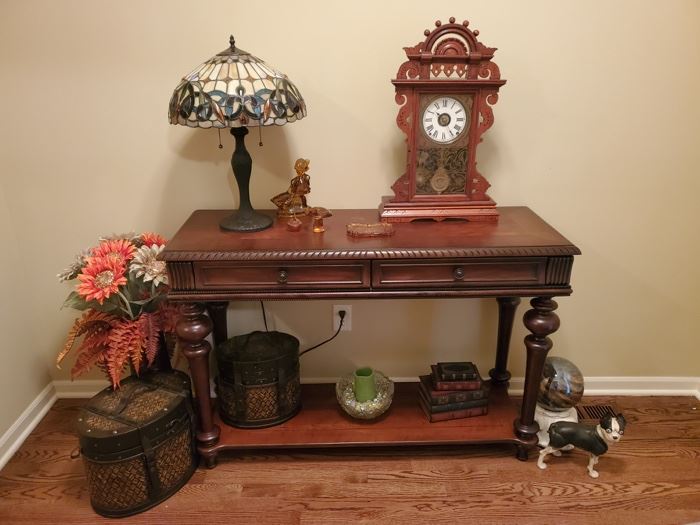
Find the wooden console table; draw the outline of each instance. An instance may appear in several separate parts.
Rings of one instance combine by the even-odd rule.
[[[197,434],[198,450],[212,467],[220,450],[244,448],[422,444],[514,443],[519,459],[527,459],[527,449],[536,444],[538,427],[533,415],[544,360],[553,343],[547,336],[558,329],[557,303],[551,297],[571,295],[570,277],[574,256],[581,251],[526,207],[499,207],[500,222],[418,222],[396,225],[393,237],[355,239],[347,236],[345,224],[377,222],[377,210],[336,210],[326,222],[326,233],[314,234],[306,221],[300,233],[287,232],[285,222],[277,222],[272,228],[256,233],[236,233],[219,230],[219,222],[230,210],[201,210],[194,212],[167,246],[161,257],[166,261],[171,287],[168,299],[186,303],[177,331],[191,370],[199,415]],[[488,415],[429,424],[418,405],[416,384],[398,384],[393,405],[387,415],[374,422],[354,420],[344,414],[335,401],[333,385],[302,385],[302,412],[285,423],[265,429],[235,429],[222,423],[213,409],[209,391],[209,357],[211,346],[205,339],[212,331],[216,345],[226,339],[226,311],[229,300],[317,299],[468,298],[496,297],[500,308],[495,364],[489,373],[492,385]],[[523,402],[519,413],[507,394],[507,358],[513,319],[520,297],[533,297],[523,322],[531,334],[524,339],[527,355]]]

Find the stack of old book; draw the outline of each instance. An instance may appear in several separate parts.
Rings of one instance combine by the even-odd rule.
[[[488,410],[488,384],[483,381],[475,365],[470,362],[442,362],[431,366],[431,374],[420,376],[419,391],[419,402],[430,422],[471,417],[487,414]]]

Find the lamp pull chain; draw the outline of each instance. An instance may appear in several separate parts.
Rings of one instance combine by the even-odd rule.
[[[261,147],[263,146],[262,137],[262,124],[258,126],[259,128],[259,146]]]
[[[223,149],[223,146],[221,142],[221,133],[220,135],[221,129],[219,128],[217,128],[218,133],[219,143],[218,147],[219,149]]]

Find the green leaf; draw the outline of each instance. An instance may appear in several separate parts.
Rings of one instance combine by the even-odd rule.
[[[137,277],[130,271],[127,276],[127,289],[129,293],[129,298],[139,298],[143,296],[148,293],[148,289],[144,287],[144,283],[142,279]]]
[[[166,298],[166,294],[160,294],[155,296],[154,296],[149,299],[143,303],[142,307],[142,311],[150,313],[157,311],[161,304]]]
[[[100,310],[107,313],[113,313],[117,312],[120,308],[120,301],[118,295],[113,295],[106,299],[101,306],[95,301],[90,301],[93,305],[92,307],[97,310]]]
[[[132,304],[132,312],[134,316],[135,319],[139,317],[141,313],[142,308],[139,303],[138,305],[132,302],[129,304]]]
[[[150,298],[146,299],[138,301],[130,301],[130,304],[135,305],[144,305],[148,303],[153,300],[153,298]]]
[[[77,292],[73,291],[68,296],[64,302],[61,308],[71,308],[76,309],[82,311],[90,308],[90,304],[83,299]]]
[[[61,308],[72,308],[81,311],[92,309],[108,313],[116,313],[119,309],[119,301],[118,296],[113,295],[108,298],[101,304],[94,300],[87,301],[81,296],[77,292],[73,291],[69,295],[63,304]]]

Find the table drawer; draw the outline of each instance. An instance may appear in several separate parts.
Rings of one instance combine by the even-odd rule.
[[[342,262],[325,264],[300,262],[291,264],[268,262],[257,263],[216,261],[194,263],[194,271],[196,288],[202,290],[214,289],[221,290],[248,290],[257,289],[262,290],[303,289],[344,289],[369,288],[370,276],[369,262]]]
[[[439,288],[526,285],[545,284],[546,257],[539,258],[484,258],[429,260],[374,261],[372,269],[372,287],[377,288]]]

